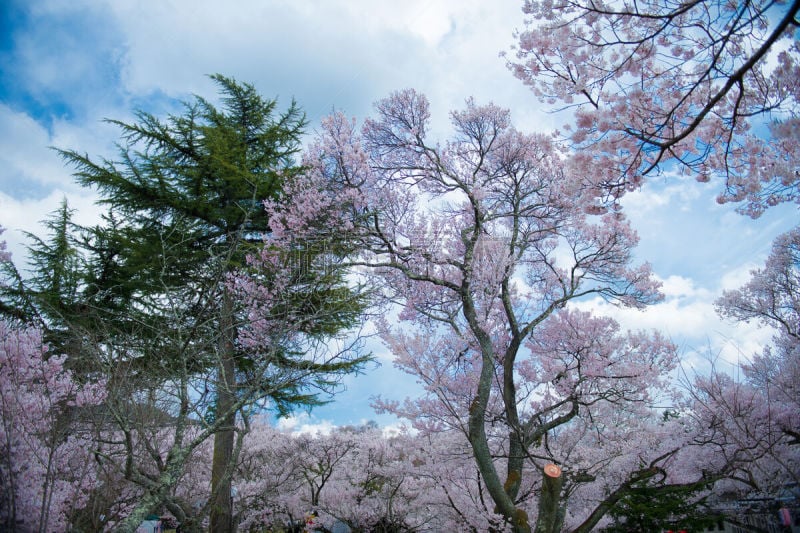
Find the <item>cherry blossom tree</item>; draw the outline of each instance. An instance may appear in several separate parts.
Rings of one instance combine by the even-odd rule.
[[[575,123],[565,127],[580,156],[602,173],[611,192],[638,186],[641,178],[673,162],[681,170],[705,182],[718,175],[724,179],[724,188],[717,201],[740,203],[738,210],[755,218],[771,205],[800,201],[797,159],[800,152],[800,91],[799,1],[777,1],[731,2],[719,0],[649,0],[638,2],[563,0],[549,1],[525,0],[523,10],[527,17],[524,30],[517,32],[516,56],[509,59],[509,68],[544,102],[574,109]]]
[[[234,505],[240,531],[256,531],[269,527],[284,526],[302,517],[302,513],[309,511],[297,500],[303,483],[293,462],[293,447],[288,436],[263,420],[261,423],[254,423],[251,431],[246,437],[246,444],[241,455],[233,481],[237,489],[237,500]]]
[[[374,531],[431,530],[439,529],[431,504],[436,499],[435,488],[422,457],[430,458],[415,437],[405,434],[385,437],[378,428],[365,428],[361,430],[346,430],[347,438],[356,443],[353,453],[347,455],[339,475],[328,491],[328,497],[322,510],[334,518],[350,525],[353,529]]]
[[[431,467],[438,464],[438,457],[430,455],[431,448],[415,437],[407,434],[386,436],[376,427],[339,428],[328,434],[295,434],[282,432],[263,422],[252,427],[234,482],[239,493],[240,527],[246,530],[286,527],[303,522],[314,513],[314,525],[330,528],[339,521],[358,531],[410,530],[448,530],[447,521],[435,513],[437,495]]]
[[[502,516],[496,512],[494,504],[486,489],[479,471],[472,456],[472,451],[468,441],[461,432],[456,431],[420,432],[416,439],[416,448],[420,451],[412,464],[416,466],[416,475],[424,479],[427,484],[426,506],[432,510],[429,529],[439,531],[469,531],[473,533],[500,531],[504,529],[504,521]]]
[[[771,410],[769,418],[777,425],[793,445],[800,445],[800,434],[797,429],[800,425],[800,391],[796,388],[800,378],[800,226],[777,238],[764,267],[753,271],[749,282],[738,290],[725,292],[717,302],[717,308],[722,316],[741,321],[756,320],[777,330],[771,346],[766,346],[761,354],[755,354],[752,361],[743,367],[746,376],[752,385],[764,395]]]
[[[800,226],[778,237],[773,244],[771,253],[767,259],[764,267],[751,271],[751,280],[738,290],[726,291],[717,302],[717,309],[722,316],[739,321],[755,320],[777,330],[774,340],[775,348],[787,356],[796,352],[800,341]],[[791,365],[787,365],[787,370],[792,370]]]
[[[73,512],[81,508],[96,479],[97,474],[92,456],[91,432],[74,419],[74,414],[82,408],[100,403],[104,397],[104,388],[101,383],[80,385],[64,367],[65,357],[47,353],[40,331],[15,325],[3,319],[0,323],[0,411],[3,419],[0,428],[0,479],[2,483],[2,524],[11,530],[44,532],[65,529]]]
[[[746,380],[738,382],[720,373],[711,376],[703,389],[727,419],[739,423],[729,431],[738,438],[749,437],[768,452],[768,458],[754,466],[761,469],[759,486],[767,492],[778,490],[780,483],[797,482],[800,468],[800,392],[797,385],[800,379],[800,228],[795,228],[776,239],[764,267],[752,271],[750,281],[737,290],[726,291],[717,302],[717,309],[722,316],[739,321],[755,320],[776,330],[772,345],[765,346],[761,354],[753,354],[752,360],[741,366]],[[742,416],[734,416],[738,411]]]
[[[555,434],[592,434],[597,421],[613,413],[627,413],[630,423],[661,418],[650,409],[665,386],[663,377],[675,364],[674,346],[656,334],[619,332],[615,322],[565,310],[570,301],[595,294],[620,305],[641,307],[660,298],[647,265],[631,266],[631,253],[638,239],[622,214],[603,203],[604,177],[580,162],[564,157],[557,144],[545,136],[524,134],[512,127],[508,112],[493,105],[479,106],[469,99],[465,110],[450,113],[455,134],[444,146],[427,142],[428,102],[422,95],[406,89],[376,104],[377,118],[367,120],[359,134],[354,123],[337,114],[325,121],[320,139],[311,146],[304,164],[310,169],[291,186],[307,191],[288,210],[272,214],[274,237],[298,236],[312,228],[335,226],[360,242],[364,253],[359,263],[380,279],[385,300],[399,305],[399,312],[378,326],[401,367],[420,379],[427,391],[423,398],[403,404],[379,402],[380,407],[408,417],[423,432],[458,430],[468,442],[483,486],[495,512],[517,532],[532,529],[527,511],[536,509],[533,494],[542,492],[542,469],[547,462],[561,463],[565,478],[576,481],[599,478],[584,471],[591,465],[609,464],[609,460],[596,457],[585,465],[551,444]],[[618,478],[576,530],[588,530],[598,522],[626,486],[659,470],[678,451],[648,444],[636,449]],[[557,531],[562,523],[569,489],[558,489],[550,503],[537,511],[537,530]],[[611,424],[602,424],[604,439],[625,441]]]

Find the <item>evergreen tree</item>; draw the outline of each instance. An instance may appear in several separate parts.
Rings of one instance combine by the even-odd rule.
[[[646,531],[682,530],[691,531],[701,531],[716,524],[720,517],[709,510],[702,492],[710,487],[696,484],[681,487],[655,486],[643,482],[629,488],[625,496],[608,512],[614,521],[612,525],[604,529],[604,533],[628,533]]]
[[[255,252],[270,227],[262,201],[281,199],[282,183],[300,171],[293,160],[306,121],[294,102],[284,113],[277,113],[275,100],[263,100],[252,86],[215,74],[223,98],[220,109],[200,96],[185,104],[184,113],[163,120],[141,111],[133,124],[110,120],[123,131],[117,160],[96,160],[72,150],[59,152],[76,169],[77,182],[97,189],[110,211],[104,224],[85,231],[82,245],[88,254],[83,282],[87,299],[108,318],[118,316],[111,329],[129,340],[128,355],[144,373],[156,371],[170,375],[173,350],[184,349],[165,340],[165,328],[193,332],[191,342],[203,348],[195,350],[194,370],[215,370],[217,374],[214,415],[224,428],[216,433],[211,490],[216,500],[211,510],[212,531],[232,531],[230,479],[234,456],[235,407],[241,382],[252,368],[251,357],[237,342],[237,330],[247,321],[225,282],[232,272],[247,268],[247,255]],[[364,296],[347,288],[341,269],[310,269],[308,257],[298,260],[292,284],[297,298],[286,305],[304,306],[316,319],[297,323],[306,336],[326,337],[354,324],[363,308]],[[327,389],[338,375],[359,370],[367,358],[358,356],[343,362],[311,363],[287,345],[275,363],[285,368],[304,367],[308,379],[279,388],[263,386],[282,413],[298,405],[315,405],[323,400],[308,387]],[[344,243],[300,246],[297,251],[302,257],[345,251]],[[253,270],[252,275],[269,285],[268,275]],[[175,300],[181,303],[180,321],[176,323]],[[302,309],[294,309],[292,315],[302,314]]]
[[[75,366],[80,357],[74,352],[75,344],[70,338],[80,315],[82,315],[83,283],[82,253],[74,239],[75,229],[72,219],[74,210],[69,207],[67,201],[63,199],[58,209],[42,222],[47,235],[42,237],[26,232],[26,236],[31,242],[27,249],[30,267],[21,273],[12,261],[0,263],[6,283],[0,284],[3,315],[41,329],[45,335],[45,342],[57,353],[71,353],[70,363]]]

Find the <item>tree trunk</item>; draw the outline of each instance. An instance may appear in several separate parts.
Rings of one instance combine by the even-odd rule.
[[[559,511],[560,494],[563,482],[560,468],[553,464],[549,464],[544,467],[542,487],[540,494],[537,519],[535,533],[557,533],[560,528]]]
[[[126,518],[115,527],[115,531],[121,533],[134,533],[143,520],[163,503],[166,496],[176,484],[182,473],[188,451],[176,444],[170,452],[164,469],[153,485],[138,502],[136,506]]]
[[[501,514],[512,527],[515,533],[531,533],[527,512],[517,507],[501,481],[493,461],[485,430],[485,418],[494,376],[494,351],[490,337],[479,325],[474,304],[469,294],[469,286],[466,282],[462,288],[463,313],[481,347],[481,369],[476,394],[469,408],[468,429],[468,437],[478,469],[484,481],[487,490],[496,506],[495,512]],[[512,475],[511,486],[515,482]],[[513,492],[513,485],[509,491]]]
[[[158,507],[163,501],[163,494],[160,489],[153,492],[148,491],[138,502],[133,511],[122,521],[114,529],[119,533],[134,533],[138,528],[142,521]],[[159,482],[158,489],[163,488]]]
[[[216,416],[222,417],[219,431],[215,433],[212,467],[211,492],[212,502],[210,517],[210,532],[215,533],[234,533],[231,488],[231,463],[234,449],[235,431],[235,412],[233,408],[236,401],[235,393],[236,389],[233,316],[233,303],[227,289],[223,292],[220,319],[220,335],[218,349],[220,359],[217,392]]]

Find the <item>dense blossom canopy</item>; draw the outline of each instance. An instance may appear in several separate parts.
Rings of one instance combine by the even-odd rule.
[[[603,173],[611,189],[637,186],[642,177],[675,161],[679,169],[705,182],[721,174],[725,185],[718,201],[740,203],[739,210],[755,218],[772,204],[800,201],[800,166],[800,45],[798,39],[800,1],[733,2],[718,0],[650,0],[635,2],[565,0],[527,1],[524,6],[527,27],[518,33],[517,55],[509,60],[512,71],[544,102],[574,108],[575,122],[566,128],[571,141],[580,149],[576,156]]]

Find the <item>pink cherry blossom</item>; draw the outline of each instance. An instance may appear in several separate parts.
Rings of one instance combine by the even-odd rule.
[[[96,465],[91,456],[93,447],[90,429],[68,421],[83,407],[95,405],[103,401],[105,393],[102,383],[80,385],[64,367],[65,357],[48,353],[39,330],[16,326],[5,320],[0,320],[0,410],[3,416],[0,431],[0,471],[3,482],[3,497],[0,518],[6,526],[16,529],[15,521],[25,530],[42,531],[65,530],[72,512],[82,507],[97,478]]]
[[[723,190],[718,200],[737,203],[739,211],[755,218],[773,204],[800,201],[797,159],[800,152],[800,130],[797,126],[800,78],[800,46],[797,39],[798,2],[755,1],[744,4],[712,0],[683,3],[666,0],[646,0],[632,4],[574,0],[544,1],[528,0],[524,3],[525,27],[516,33],[517,47],[509,63],[510,70],[531,89],[537,98],[551,106],[557,103],[575,110],[575,127],[570,135],[573,145],[607,175],[607,187],[622,189],[636,185],[642,177],[673,165],[703,181],[719,181]]]

